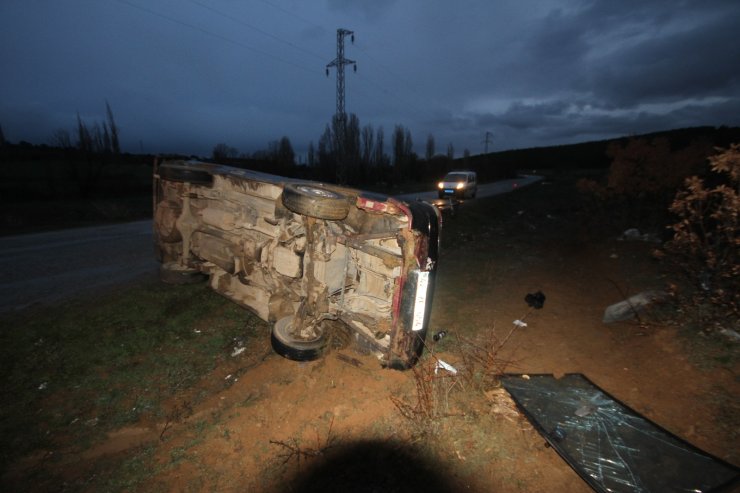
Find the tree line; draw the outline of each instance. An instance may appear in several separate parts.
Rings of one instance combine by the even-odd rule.
[[[92,122],[87,121],[77,114],[75,125],[70,129],[61,128],[54,131],[49,140],[49,145],[33,145],[24,141],[14,144],[7,141],[0,127],[0,159],[10,165],[0,168],[0,193],[5,201],[25,200],[106,197],[140,195],[147,193],[150,187],[152,157],[142,163],[142,156],[121,153],[119,131],[110,104],[105,102],[105,117],[102,121]]]
[[[295,163],[296,156],[289,138],[285,136],[278,140],[268,143],[267,149],[254,152],[250,155],[239,155],[238,150],[224,143],[217,144],[213,149],[211,158],[216,162],[234,165],[241,165],[288,176],[297,176],[355,186],[396,185],[411,182],[428,181],[454,165],[454,146],[449,143],[445,154],[437,154],[434,136],[429,134],[426,141],[424,158],[420,158],[414,151],[414,142],[410,129],[400,124],[395,125],[390,138],[390,154],[386,152],[386,136],[383,126],[373,127],[370,123],[363,126],[355,113],[342,118],[336,114],[325,127],[316,144],[309,141],[305,163]],[[464,157],[469,158],[469,151],[465,150]]]

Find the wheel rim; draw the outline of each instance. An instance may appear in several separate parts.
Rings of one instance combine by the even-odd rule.
[[[302,334],[303,330],[297,330],[290,324],[286,331],[287,335],[291,338],[297,343],[306,343],[310,344],[319,340],[323,337],[323,332],[317,326],[313,326],[311,331],[306,330],[306,332],[310,332],[311,336],[306,337]]]
[[[326,198],[336,198],[338,195],[328,190],[326,190],[309,186],[302,185],[297,187],[300,191],[308,195]]]

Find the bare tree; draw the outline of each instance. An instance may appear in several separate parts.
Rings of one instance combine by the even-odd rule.
[[[394,176],[397,182],[408,179],[410,175],[411,170],[415,156],[413,152],[413,142],[410,131],[402,125],[395,125],[393,136]]]
[[[64,149],[69,149],[73,148],[73,146],[70,134],[66,129],[58,129],[51,135],[50,142],[52,146],[57,147]]]
[[[410,130],[405,128],[404,139],[404,156],[407,161],[412,157],[413,153],[413,142]]]
[[[307,164],[309,167],[313,167],[317,164],[316,159],[316,152],[314,146],[313,141],[310,141],[308,146],[307,155]]]
[[[361,132],[362,146],[362,151],[361,160],[364,165],[368,166],[373,164],[374,140],[374,131],[372,125],[368,124],[363,127]]]
[[[352,113],[349,116],[346,122],[345,135],[345,144],[344,144],[346,155],[349,162],[353,163],[359,161],[360,153],[360,143],[361,135],[359,119],[356,114]]]
[[[454,148],[452,143],[449,143],[447,149],[447,157],[449,161],[455,160],[454,159]]]
[[[87,126],[82,120],[78,112],[77,117],[77,146],[80,151],[84,154],[91,154],[93,149],[93,140],[90,131]]]
[[[212,159],[217,162],[227,159],[234,158],[238,156],[238,150],[224,143],[219,143],[214,146],[212,153]]]
[[[287,136],[283,136],[280,140],[278,144],[277,149],[276,160],[280,165],[291,166],[295,164],[295,154],[290,141]]]
[[[396,125],[394,129],[392,140],[393,152],[393,161],[394,167],[399,168],[403,165],[405,147],[404,142],[405,134],[403,125]]]
[[[0,124],[0,147],[4,146],[6,144],[6,140],[4,134],[2,130],[2,126]]]
[[[106,100],[106,104],[107,126],[110,134],[109,137],[109,147],[111,152],[115,154],[120,154],[120,149],[118,133],[118,128],[114,120],[112,111],[108,102]]]
[[[385,166],[387,161],[384,149],[384,130],[382,126],[379,126],[376,132],[376,141],[375,145],[373,161],[376,166]]]
[[[425,158],[427,162],[430,162],[434,156],[435,152],[435,141],[434,136],[430,133],[427,138],[426,147]]]
[[[96,124],[91,128],[83,121],[78,112],[77,117],[77,148],[80,154],[80,160],[71,167],[79,187],[79,192],[81,197],[86,198],[91,195],[102,174],[102,172],[105,162],[102,156],[103,144],[100,126]]]

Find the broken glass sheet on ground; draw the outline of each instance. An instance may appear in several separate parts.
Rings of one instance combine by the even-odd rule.
[[[581,374],[570,374],[558,379],[551,375],[508,375],[502,378],[503,385],[523,412],[550,444],[587,483],[599,492],[709,492],[724,491],[739,482],[740,470],[732,465],[702,451],[638,414],[602,390]]]

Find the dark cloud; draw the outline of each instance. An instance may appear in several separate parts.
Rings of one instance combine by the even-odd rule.
[[[0,2],[0,95],[0,124],[7,139],[46,142],[57,128],[73,128],[77,112],[89,121],[103,121],[108,100],[122,129],[121,140],[135,150],[207,154],[220,141],[249,153],[286,134],[299,152],[317,140],[335,110],[335,70],[326,77],[325,67],[336,55],[336,28],[343,27],[356,32],[356,44],[347,43],[345,56],[358,61],[358,72],[346,73],[346,108],[359,116],[361,123],[385,128],[387,141],[396,123],[410,128],[421,152],[426,135],[433,133],[439,147],[451,142],[458,151],[480,152],[485,131],[495,132],[494,149],[561,143],[692,125],[739,125],[740,71],[740,2],[719,0],[701,2],[686,0],[559,0],[435,2],[408,0],[302,2],[295,0],[244,3],[218,0],[205,4],[167,0],[109,0],[105,2]]]
[[[378,0],[368,1],[346,0],[325,0],[330,11],[336,11],[349,14],[355,14],[359,13],[363,15],[368,19],[374,21],[388,14],[392,6],[399,0]]]

